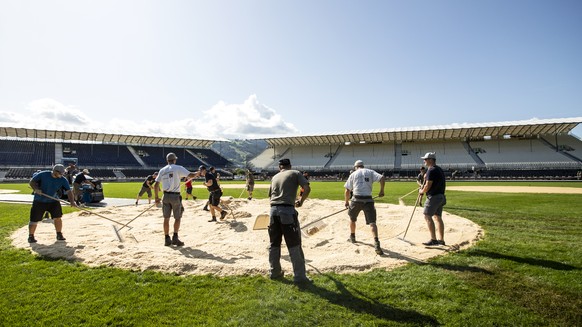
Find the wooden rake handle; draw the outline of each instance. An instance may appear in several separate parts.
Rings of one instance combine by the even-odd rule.
[[[119,222],[99,214],[87,209],[76,206],[76,208],[83,211],[88,212],[95,215],[99,217],[110,221],[120,225],[123,225],[123,223]],[[53,200],[60,202],[64,204],[70,205],[70,203],[52,196],[42,193],[40,193],[40,195]]]
[[[135,217],[125,224],[118,229],[117,230],[118,232],[122,230],[123,228],[128,227],[129,224],[134,221],[146,212],[148,211],[155,206],[156,206],[156,203],[154,203],[140,213]],[[130,229],[133,227],[129,227]]]

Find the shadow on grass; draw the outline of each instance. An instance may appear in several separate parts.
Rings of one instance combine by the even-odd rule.
[[[434,267],[451,271],[464,272],[481,273],[489,275],[493,275],[494,273],[488,270],[476,267],[470,266],[464,266],[448,264],[434,263],[426,263],[429,265]]]
[[[520,263],[543,267],[558,270],[577,270],[581,268],[570,265],[561,263],[556,261],[541,259],[532,258],[528,258],[506,255],[489,251],[477,250],[466,253],[470,256],[475,256],[486,257],[494,259],[505,259]]]
[[[367,296],[362,292],[356,290],[351,292],[342,282],[327,274],[321,274],[318,270],[319,275],[327,278],[334,283],[338,291],[331,291],[325,288],[317,286],[315,283],[311,284],[307,284],[300,287],[302,291],[309,292],[326,300],[333,304],[342,306],[354,312],[362,314],[368,314],[376,317],[379,319],[393,321],[401,323],[412,323],[422,325],[439,325],[439,322],[433,317],[411,310],[404,310],[380,302]]]
[[[38,258],[44,260],[48,261],[52,261],[65,260],[70,262],[79,261],[83,261],[74,255],[76,251],[75,247],[68,246],[66,242],[60,241],[49,245],[38,243],[34,243],[30,244],[30,249],[40,255]]]
[[[222,263],[229,264],[233,264],[237,261],[241,259],[248,259],[252,257],[246,256],[242,256],[227,258],[220,257],[207,252],[189,247],[177,247],[173,249],[175,249],[181,253],[186,257],[191,258],[214,260]]]

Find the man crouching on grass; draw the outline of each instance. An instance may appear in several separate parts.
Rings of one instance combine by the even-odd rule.
[[[57,192],[63,188],[66,190],[71,207],[77,207],[70,185],[66,178],[64,177],[65,169],[63,165],[58,164],[53,167],[52,171],[43,171],[33,176],[29,183],[30,187],[34,190],[34,197],[30,213],[29,232],[28,243],[37,243],[34,235],[38,222],[42,221],[45,212],[49,212],[54,222],[56,233],[56,239],[60,241],[66,240],[62,233],[62,208],[59,201],[51,198],[58,198]]]

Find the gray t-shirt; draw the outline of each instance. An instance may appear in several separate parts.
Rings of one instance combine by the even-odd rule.
[[[272,179],[269,192],[270,201],[271,205],[294,205],[296,199],[298,187],[310,184],[308,181],[302,174],[302,173],[296,170],[283,170],[275,175]]]

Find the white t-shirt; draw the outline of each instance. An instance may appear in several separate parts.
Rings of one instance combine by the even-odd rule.
[[[162,190],[166,192],[180,192],[180,182],[183,177],[187,177],[190,173],[189,171],[182,166],[174,164],[169,164],[160,170],[158,175],[155,181],[162,183]]]
[[[373,183],[381,180],[382,175],[373,170],[365,168],[358,168],[349,176],[344,186],[347,189],[351,190],[353,193],[353,195],[362,196],[372,196],[372,191]]]

